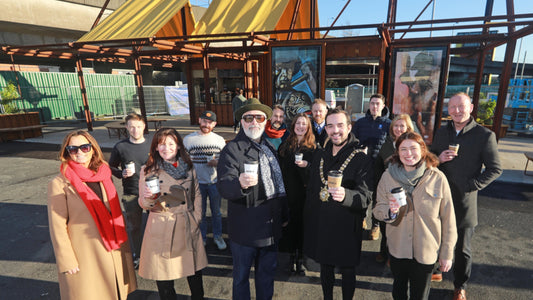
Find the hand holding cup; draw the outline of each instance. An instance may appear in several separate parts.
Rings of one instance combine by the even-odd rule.
[[[258,169],[259,165],[258,162],[246,162],[248,163],[244,163],[244,173],[239,174],[239,181],[242,188],[245,189],[249,188],[249,187],[257,185],[258,181]]]

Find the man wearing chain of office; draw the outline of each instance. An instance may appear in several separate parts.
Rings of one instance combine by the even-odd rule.
[[[304,211],[304,253],[321,265],[320,275],[324,299],[333,299],[334,271],[337,266],[342,276],[342,289],[343,299],[352,299],[355,291],[355,268],[359,263],[361,251],[363,229],[362,224],[366,209],[371,202],[371,189],[373,177],[371,159],[364,152],[358,141],[351,132],[351,125],[350,118],[344,110],[334,109],[327,114],[325,128],[328,135],[324,148],[316,151],[310,169],[310,180],[307,192],[307,198]]]

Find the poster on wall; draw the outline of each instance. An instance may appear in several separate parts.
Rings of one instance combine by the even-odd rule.
[[[445,65],[447,57],[447,47],[419,47],[415,48],[397,48],[393,50],[393,69],[392,78],[393,104],[392,111],[394,115],[402,114],[406,114],[410,115],[416,131],[420,133],[429,146],[432,141],[435,125],[436,111],[438,106],[437,100],[443,98],[439,94],[440,88],[444,83],[444,77]]]
[[[319,97],[320,88],[319,84],[321,61],[321,45],[315,46],[301,46],[279,47],[272,47],[271,53],[272,57],[272,71],[273,93],[274,96],[273,103],[282,105],[284,107],[287,119],[292,119],[296,114],[310,111],[314,99]]]

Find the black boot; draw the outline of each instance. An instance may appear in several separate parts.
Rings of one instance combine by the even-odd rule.
[[[297,250],[296,253],[296,274],[301,276],[305,276],[305,269],[303,265],[303,257],[302,253]]]
[[[296,271],[296,256],[295,254],[291,254],[290,256],[289,265],[288,271],[289,275],[294,274]]]

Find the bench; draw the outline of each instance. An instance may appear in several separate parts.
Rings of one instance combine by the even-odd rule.
[[[531,176],[533,176],[533,174],[527,174],[527,169],[529,161],[533,161],[533,152],[524,152],[524,156],[525,155],[527,159],[524,171],[524,175]]]
[[[16,132],[14,133],[19,133],[19,135],[20,139],[24,140],[25,138],[24,132],[27,131],[32,130],[39,130],[40,136],[43,137],[43,135],[41,129],[48,126],[46,125],[32,125],[28,126],[17,127],[7,128],[0,128],[0,142],[4,142],[2,141],[7,140],[9,139],[4,139],[4,134],[11,133]],[[33,134],[31,134],[31,137],[36,136]]]
[[[122,134],[125,137],[129,136],[128,135],[127,128],[126,130],[125,122],[119,121],[115,121],[117,122],[111,122],[104,125],[107,128],[108,132],[109,138],[111,138],[113,132],[113,135],[117,135],[120,140]]]

